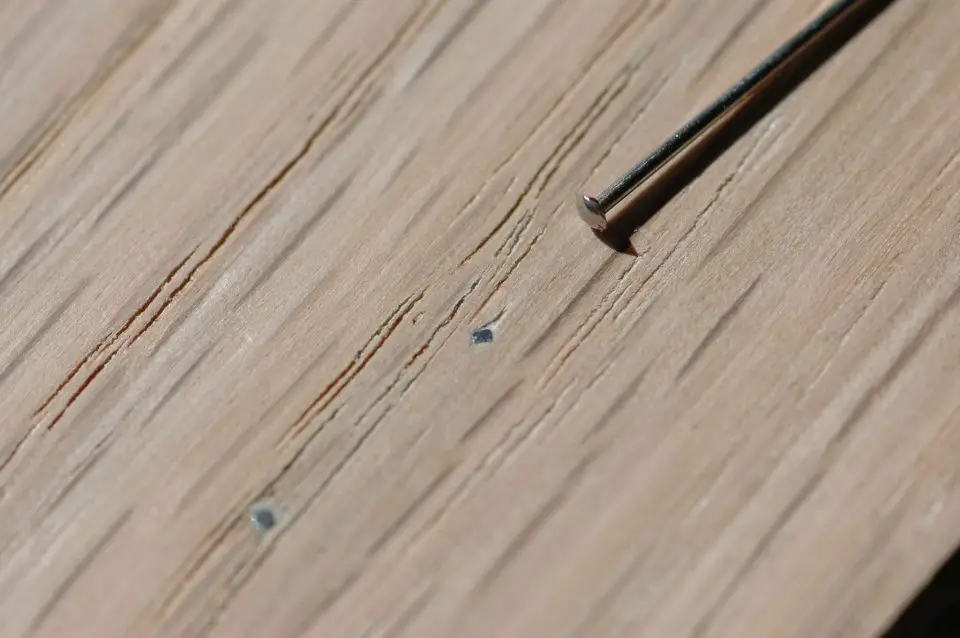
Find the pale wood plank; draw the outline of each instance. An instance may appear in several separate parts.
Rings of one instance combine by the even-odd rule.
[[[0,483],[0,622],[4,635],[183,636],[874,635],[958,541],[960,512],[955,462],[960,440],[957,318],[960,49],[954,36],[960,8],[948,0],[899,1],[747,134],[632,238],[639,257],[611,253],[571,215],[571,194],[609,181],[814,13],[823,2],[456,1],[100,2],[1,5],[0,181]],[[278,525],[261,536],[247,518],[252,503],[275,506]],[[495,342],[472,348],[470,330],[492,324]]]

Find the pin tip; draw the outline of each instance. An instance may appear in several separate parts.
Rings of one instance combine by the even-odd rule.
[[[593,229],[601,232],[607,230],[607,220],[600,202],[595,198],[587,195],[578,196],[578,208],[581,219]]]

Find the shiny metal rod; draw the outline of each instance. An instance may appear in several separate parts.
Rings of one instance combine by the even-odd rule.
[[[715,123],[728,111],[739,104],[750,93],[778,70],[809,43],[839,21],[859,0],[838,0],[764,60],[711,104],[681,127],[651,154],[605,189],[595,197],[584,195],[578,197],[578,207],[581,218],[593,229],[603,231],[607,229],[608,215],[612,209]]]

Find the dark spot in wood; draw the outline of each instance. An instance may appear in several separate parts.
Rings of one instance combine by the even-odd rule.
[[[482,328],[472,331],[470,339],[472,345],[479,345],[492,343],[494,339],[494,333],[492,329],[488,328]]]
[[[251,509],[250,516],[250,520],[255,530],[260,534],[265,534],[271,530],[276,526],[278,519],[277,515],[272,507],[267,504],[256,504]]]

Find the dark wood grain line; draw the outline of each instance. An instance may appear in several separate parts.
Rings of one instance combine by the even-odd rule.
[[[73,290],[47,317],[44,321],[31,335],[10,359],[0,373],[0,386],[4,383],[7,379],[30,354],[47,333],[63,316],[89,284],[91,280],[84,278]]]
[[[144,316],[151,305],[165,288],[172,282],[197,249],[194,249],[182,260],[154,290],[150,296],[129,316],[121,327],[111,335],[104,338],[77,363],[54,390],[41,404],[34,413],[34,417],[40,415],[80,373],[88,363],[94,361],[97,356],[106,353],[104,358],[83,380],[78,388],[69,396],[65,405],[54,417],[47,428],[52,429],[76,400],[83,393],[119,352],[122,344],[117,345],[139,318]],[[128,344],[132,344],[132,339]]]
[[[325,45],[329,43],[333,36],[361,3],[353,0],[347,0],[336,12],[329,21],[319,35],[305,50],[294,65],[292,69],[293,74],[299,73],[308,62],[312,60],[323,47]]]
[[[627,104],[612,118],[608,130],[616,135],[611,141],[605,144],[606,149],[593,164],[590,174],[592,178],[619,146],[636,123],[648,112],[651,107],[663,94],[670,81],[675,75],[675,69],[671,69],[654,78],[647,85],[640,100],[636,103]],[[641,65],[649,53],[649,49],[637,63]]]
[[[582,480],[587,469],[597,457],[590,455],[581,460],[566,477],[556,491],[536,510],[531,518],[485,571],[479,580],[474,592],[479,595],[488,590],[499,578],[505,570],[533,540],[555,514],[569,499],[573,491]]]
[[[249,0],[226,0],[216,11],[208,23],[201,28],[162,70],[153,83],[150,93],[155,93],[170,81],[187,62],[192,59],[201,46],[210,43],[210,36],[218,29],[225,27],[229,22],[230,18],[236,14],[240,8],[249,2]]]
[[[202,259],[197,262],[183,280],[164,301],[158,310],[131,340],[131,344],[139,339],[146,331],[150,329],[193,281],[200,269],[210,262],[231,237],[244,219],[280,185],[311,151],[322,134],[327,131],[345,104],[345,101],[337,105],[306,139],[296,154],[289,160],[243,208],[213,244]],[[349,93],[347,100],[363,85],[364,80],[374,72],[394,50],[413,26],[422,11],[422,6],[400,28],[397,34],[371,63],[365,68]],[[255,41],[254,50],[262,44],[262,37],[257,36],[248,41],[248,45]],[[241,60],[248,56],[241,53],[236,60]],[[226,69],[239,65],[229,64]],[[329,149],[323,153],[329,153]]]
[[[67,593],[92,564],[102,553],[129,520],[133,510],[128,508],[115,520],[103,535],[79,562],[75,568],[54,591],[38,612],[33,621],[26,635],[35,635]]]
[[[953,170],[956,166],[960,165],[960,148],[951,155],[951,156],[942,166],[938,171],[933,181],[934,185],[939,185],[942,179]]]
[[[88,417],[95,413],[98,407],[109,409],[110,404],[105,403],[106,398],[120,386],[122,382],[127,380],[124,375],[110,375],[92,392],[93,396],[89,398],[84,403],[76,412],[73,420],[74,424],[83,424]],[[89,425],[95,425],[98,421],[94,421]]]
[[[908,341],[889,367],[879,379],[865,392],[847,418],[843,422],[830,443],[831,447],[841,443],[849,434],[855,425],[867,415],[880,397],[887,391],[900,374],[918,355],[923,345],[944,319],[957,305],[960,300],[960,288],[957,288],[931,315],[921,326],[915,335]]]
[[[63,103],[55,103],[48,106],[34,122],[0,159],[0,199],[7,194],[16,180],[15,173],[22,174],[21,166],[30,156],[35,155],[38,148],[56,125],[58,117],[64,107]]]
[[[888,55],[898,50],[900,41],[911,31],[918,21],[923,11],[918,9],[911,17],[895,34],[891,41],[875,55],[860,74],[850,83],[816,123],[811,131],[802,139],[765,183],[753,199],[723,232],[698,265],[696,271],[700,272],[728,247],[747,224],[759,211],[760,206],[798,163],[822,137],[838,115],[850,104],[859,91],[876,73],[880,68],[880,62]]]
[[[105,52],[96,66],[96,71],[90,82],[81,89],[80,95],[83,101],[96,94],[117,71],[141,49],[143,45],[162,24],[170,13],[176,7],[179,0],[153,0],[145,5]],[[79,107],[73,111],[79,111]]]
[[[469,443],[485,425],[499,413],[510,401],[516,393],[522,383],[518,381],[513,384],[495,400],[491,404],[461,435],[459,439],[460,443],[465,445]]]
[[[192,266],[190,270],[180,283],[163,302],[159,308],[131,340],[131,344],[136,341],[158,321],[194,280],[198,272],[212,260],[233,235],[242,222],[278,187],[312,149],[317,140],[327,129],[336,113],[336,111],[319,125],[308,137],[295,155],[281,167],[247,203],[226,227],[198,262]]]
[[[596,600],[587,613],[574,630],[567,635],[573,638],[601,635],[593,628],[608,616],[612,607],[617,601],[618,597],[628,585],[632,583],[637,572],[649,558],[649,553],[640,551],[635,553],[626,567]]]
[[[609,111],[611,107],[634,81],[639,67],[632,62],[625,66],[611,82],[598,96],[579,121],[575,123],[561,140],[553,154],[549,157],[541,168],[543,179],[537,191],[537,196],[542,195],[565,161],[583,141],[598,121]]]
[[[321,397],[328,396],[324,408],[352,382],[403,320],[422,299],[425,293],[421,292],[417,297],[410,296],[381,326],[367,344],[357,354],[355,358],[325,390]],[[285,529],[292,527],[309,508],[322,499],[330,485],[337,481],[365,444],[380,428],[381,423],[388,413],[389,409],[358,435],[351,446],[314,491],[300,510],[292,513]],[[292,467],[298,463],[314,440],[336,416],[338,411],[334,410],[327,420],[310,434],[276,476],[267,483],[260,493],[260,498],[270,494]],[[433,332],[425,344],[418,349],[404,365],[404,371],[427,351],[441,329],[453,321],[466,299],[477,287],[479,280],[475,280],[466,293],[460,297],[450,312]],[[253,572],[260,566],[267,556],[266,551],[245,567],[242,578],[238,577],[227,598],[232,599]],[[361,574],[359,568],[352,576],[350,582],[331,595],[332,600],[325,600],[311,618],[318,618],[337,601]],[[322,398],[314,401],[301,418],[306,419],[303,424],[297,423],[302,429],[316,414],[313,410]],[[369,411],[368,408],[353,425],[358,427]],[[397,385],[403,372],[391,383],[391,389]],[[281,530],[274,540],[281,538],[285,530]],[[378,403],[386,394],[382,394],[373,404]],[[328,394],[339,385],[332,397]],[[449,339],[448,335],[440,347]],[[372,343],[372,350],[366,352]]]
[[[310,363],[301,370],[282,393],[264,411],[258,422],[261,425],[269,422],[272,414],[283,406],[288,405],[293,396],[293,393],[302,385],[304,381],[314,373],[326,359],[332,347],[337,344],[336,337],[322,345],[314,355]]]
[[[91,98],[137,53],[149,37],[153,34],[176,4],[176,0],[155,0],[142,9],[103,54],[95,65],[93,74],[62,108],[56,108],[57,114],[50,126],[32,150],[31,157],[21,162],[13,178],[8,181],[0,192],[0,199],[25,174],[54,143]]]
[[[74,178],[85,170],[96,169],[95,163],[102,159],[101,156],[104,150],[110,143],[119,138],[123,140],[123,135],[132,113],[132,108],[127,110],[113,118],[109,130],[97,139],[91,148],[82,155],[82,158],[77,161],[74,169],[70,176]]]
[[[303,636],[311,635],[310,629],[314,627],[323,617],[356,583],[364,571],[359,567],[353,569],[333,590],[328,592],[321,598],[319,603],[311,612],[291,633],[287,634],[284,638],[299,638]]]
[[[368,364],[383,347],[386,342],[396,331],[405,319],[423,298],[423,292],[416,296],[405,299],[387,318],[354,356],[327,385],[321,392],[307,407],[289,429],[283,439],[288,439],[300,434],[307,426],[313,418],[333,402]],[[309,442],[300,447],[301,453]],[[286,466],[284,472],[290,467]]]
[[[17,49],[22,48],[26,41],[32,39],[44,21],[52,19],[51,9],[55,10],[65,7],[61,0],[45,0],[42,6],[37,9],[23,22],[18,30],[6,42],[0,50],[0,70],[10,69],[11,65],[9,58],[16,54]],[[0,80],[2,80],[4,73],[0,71]]]
[[[90,472],[99,462],[110,448],[112,441],[109,437],[97,443],[97,444],[89,455],[83,459],[74,473],[62,487],[54,498],[46,508],[48,514],[56,510],[63,501],[71,494],[74,489]]]
[[[262,33],[256,33],[244,42],[232,57],[209,77],[200,89],[194,92],[176,116],[165,125],[158,136],[158,145],[164,150],[196,121],[200,119],[223,94],[244,68],[255,56],[267,40]]]
[[[387,402],[387,407],[374,422],[370,427],[368,431],[372,433],[388,415],[393,408],[400,403],[431,362],[448,342],[455,331],[448,331],[446,336],[441,338],[438,346],[433,349],[433,344],[438,340],[440,333],[454,322],[469,297],[475,292],[481,280],[478,278],[469,284],[468,288],[454,303],[451,309],[438,323],[431,331],[428,337],[410,355],[382,392],[374,399],[370,401],[368,406],[355,421],[355,426],[359,427],[369,414],[383,402]],[[421,366],[413,372],[400,390],[399,396],[393,401],[387,401],[388,397],[398,388],[420,359],[425,356],[428,352],[432,352]]]
[[[540,334],[523,351],[522,357],[527,358],[536,353],[557,328],[582,301],[586,296],[599,282],[605,278],[619,261],[618,253],[611,253],[604,260],[600,266],[577,292],[572,296]]]
[[[338,123],[340,125],[339,130],[335,128],[326,147],[321,150],[311,164],[311,169],[315,168],[325,161],[356,129],[366,118],[372,107],[378,103],[383,94],[383,86],[373,83],[364,87],[359,82],[354,88],[354,93],[349,96],[347,100],[355,94],[359,93],[356,99]]]
[[[261,432],[256,426],[244,429],[228,446],[217,452],[217,457],[208,462],[203,472],[177,502],[176,510],[182,512],[193,506],[200,495],[212,485],[218,477],[241,457],[243,452]],[[267,491],[262,491],[257,499],[262,500],[268,497]]]
[[[215,343],[205,348],[192,364],[181,374],[159,401],[144,420],[142,428],[146,428],[163,408],[172,400],[194,374],[213,350]]]
[[[227,541],[233,534],[235,537],[249,514],[245,511],[232,513],[219,521],[210,530],[206,532],[191,552],[177,567],[178,576],[163,596],[162,600],[157,606],[155,616],[161,618],[169,614],[174,607],[178,600],[182,599],[184,592],[195,583],[197,577],[211,560],[216,553],[222,562],[228,560],[242,548],[233,547],[224,552],[217,552],[227,546]]]
[[[371,543],[367,552],[367,556],[375,556],[404,526],[416,513],[443,485],[453,471],[454,467],[450,466],[441,471],[408,505],[393,522],[389,524],[379,536]]]
[[[96,214],[90,226],[91,231],[97,228],[124,200],[129,195],[136,189],[146,175],[156,164],[161,154],[154,149],[140,165],[129,177],[123,185],[104,207]]]
[[[529,36],[537,33],[557,11],[565,0],[552,0],[537,17],[527,31],[513,43],[504,55],[500,57],[488,72],[467,95],[463,101],[451,112],[444,125],[443,135],[447,133],[449,129],[459,124],[463,117],[477,102],[481,102],[480,96],[492,91],[492,86],[504,71],[508,71],[513,63],[520,57],[522,48],[529,43]],[[548,109],[548,113],[528,136],[515,147],[507,159],[494,171],[494,175],[526,146],[528,141],[540,130],[540,124],[549,119],[552,114],[567,96],[567,91],[559,94],[554,104]],[[595,59],[590,62],[591,66]]]
[[[702,636],[706,632],[717,615],[729,601],[736,590],[749,574],[755,569],[781,532],[796,515],[821,483],[824,477],[824,472],[820,469],[810,477],[786,505],[772,525],[762,536],[746,559],[741,563],[732,579],[724,587],[722,593],[712,605],[706,610],[691,632],[692,637]]]
[[[405,610],[383,631],[382,638],[393,638],[403,635],[412,624],[420,615],[435,596],[436,592],[432,585],[425,588]]]
[[[175,317],[172,320],[166,329],[154,345],[151,353],[153,357],[162,350],[176,333],[178,333],[188,318],[192,315],[192,311],[196,304],[194,303],[190,308],[186,308]]]
[[[163,290],[175,277],[195,252],[195,248],[182,259],[167,276],[139,306],[132,314],[126,317],[124,322],[119,329],[103,339],[81,359],[73,367],[53,391],[47,397],[35,411],[34,416],[38,415],[45,410],[64,389],[69,384],[75,379],[82,369],[98,355],[111,349],[124,335],[138,318],[142,316]]]
[[[709,347],[725,330],[754,291],[761,278],[759,274],[747,288],[720,317],[714,325],[695,348],[680,369],[676,377],[677,382],[681,381],[697,363]]]
[[[592,425],[582,438],[582,443],[587,443],[603,432],[607,427],[615,416],[620,412],[630,399],[636,395],[640,386],[646,378],[653,364],[648,363],[627,385],[614,399],[607,408],[594,425]]]
[[[744,14],[740,18],[710,56],[706,63],[697,73],[695,77],[695,82],[701,79],[716,66],[736,40],[741,36],[746,29],[770,3],[772,0],[759,0]]]
[[[320,221],[341,199],[352,183],[353,175],[341,183],[337,188],[318,208],[310,217],[303,226],[267,265],[250,287],[233,306],[239,308],[265,283],[270,280],[280,267],[298,250]]]
[[[9,269],[0,277],[0,297],[4,294],[5,289],[33,259],[36,255],[40,248],[47,244],[51,234],[57,226],[54,224],[41,233],[13,263]]]
[[[423,75],[444,53],[457,38],[469,25],[480,12],[489,2],[489,0],[473,0],[472,4],[463,13],[454,23],[448,32],[443,36],[424,61],[414,75],[413,82]]]

